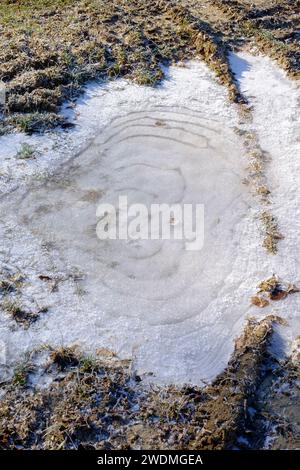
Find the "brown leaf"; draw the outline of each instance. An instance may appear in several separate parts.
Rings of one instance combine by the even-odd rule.
[[[274,301],[278,301],[283,299],[287,297],[288,293],[287,291],[278,289],[274,289],[274,290],[270,292],[270,299]]]
[[[53,278],[47,275],[39,275],[39,279],[43,281],[51,281],[52,279]]]
[[[262,297],[257,296],[253,296],[251,299],[251,303],[256,306],[260,308],[263,308],[269,305],[269,301],[266,299]]]

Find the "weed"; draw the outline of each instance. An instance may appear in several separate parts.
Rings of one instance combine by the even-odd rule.
[[[74,348],[68,348],[62,347],[62,348],[52,351],[50,355],[50,358],[53,363],[53,364],[57,365],[60,370],[63,370],[71,366],[77,366],[79,363],[79,359],[76,353],[76,349]]]
[[[22,284],[24,280],[24,276],[20,273],[18,272],[14,274],[3,272],[1,273],[0,284],[0,294],[5,295],[18,291]]]
[[[23,387],[27,385],[28,374],[29,374],[32,369],[30,365],[29,365],[27,361],[26,361],[22,363],[21,363],[16,366],[12,380],[12,384],[15,386],[19,386]]]
[[[6,299],[2,302],[1,306],[4,311],[14,319],[17,323],[23,325],[27,329],[31,323],[35,322],[38,318],[40,312],[36,313],[30,312],[24,309],[19,301],[15,299]]]
[[[84,372],[91,372],[96,369],[97,369],[98,365],[98,361],[92,356],[83,356],[80,360],[80,369]]]
[[[35,148],[30,145],[26,143],[23,143],[21,147],[16,156],[17,159],[27,160],[28,159],[35,159],[37,154]]]
[[[35,113],[24,114],[20,113],[14,114],[8,117],[5,121],[6,125],[13,126],[17,129],[25,133],[30,134],[35,133],[33,132],[39,133],[43,132],[47,129],[53,128],[59,125],[65,128],[66,124],[65,119],[55,114],[47,113],[39,113],[35,112]]]

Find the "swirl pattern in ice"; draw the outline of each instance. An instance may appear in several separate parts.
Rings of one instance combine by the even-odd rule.
[[[163,361],[168,364],[160,345],[170,343],[170,351],[182,342],[189,363],[197,353],[208,364],[215,359],[205,356],[207,333],[211,322],[215,322],[218,315],[209,313],[209,309],[230,277],[238,242],[241,235],[239,225],[248,209],[247,192],[242,184],[243,172],[242,152],[236,136],[233,131],[191,109],[157,106],[116,119],[79,155],[55,178],[29,191],[19,204],[19,221],[45,243],[52,243],[66,266],[76,266],[85,274],[84,287],[88,294],[82,312],[75,309],[74,316],[88,319],[92,337],[101,323],[106,332],[104,342],[109,345],[107,336],[117,338],[114,344],[138,351],[138,362],[143,370],[156,371],[156,362]],[[142,203],[149,207],[153,203],[205,204],[205,236],[203,249],[197,252],[185,250],[184,240],[99,240],[96,235],[96,209],[100,202],[117,204],[119,195],[127,195],[129,203]],[[199,351],[189,350],[188,333],[198,331],[202,338]],[[222,326],[217,322],[213,330],[221,332],[216,341],[223,342]],[[99,335],[99,345],[103,338]]]

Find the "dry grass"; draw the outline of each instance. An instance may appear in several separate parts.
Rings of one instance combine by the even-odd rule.
[[[280,66],[284,68],[291,77],[299,79],[300,75],[300,55],[299,38],[297,34],[300,22],[300,4],[299,0],[273,0],[269,6],[265,6],[265,2],[256,5],[257,2],[247,2],[244,0],[212,0],[211,2],[220,12],[224,17],[222,22],[223,30],[227,40],[232,44],[238,44],[247,42],[258,47],[261,52],[270,56],[278,62]]]
[[[277,247],[278,242],[284,238],[280,232],[278,227],[278,223],[275,217],[268,211],[263,211],[260,216],[260,219],[263,225],[265,234],[263,245],[269,253],[273,254],[277,253],[278,248]]]
[[[13,272],[5,271],[5,270],[0,272],[0,295],[3,297],[13,292],[17,292],[20,288],[22,285],[24,281],[24,276],[19,272],[11,273]]]
[[[260,399],[257,394],[266,377],[266,366],[271,367],[272,360],[268,353],[268,344],[272,336],[272,324],[280,319],[269,317],[259,323],[250,319],[241,337],[237,340],[235,350],[226,370],[211,385],[201,388],[188,386],[180,387],[147,387],[131,369],[128,363],[120,361],[113,355],[101,359],[81,356],[75,348],[49,349],[47,361],[42,372],[34,363],[34,353],[28,362],[17,367],[12,381],[2,386],[4,396],[0,403],[0,444],[2,449],[24,448],[39,449],[72,449],[76,448],[113,449],[223,449],[239,447],[238,438],[254,426],[249,409]],[[36,382],[29,378],[36,373],[53,380],[46,388],[39,388]],[[260,421],[260,427],[251,431],[262,446],[264,429]]]
[[[125,0],[107,2],[91,0],[38,2],[25,2],[21,1],[11,2],[4,0],[0,6],[1,43],[0,62],[0,77],[7,85],[6,119],[3,125],[15,127],[29,133],[64,124],[64,120],[58,114],[59,108],[63,100],[76,98],[87,80],[97,78],[106,80],[121,77],[127,77],[143,85],[155,85],[164,77],[160,64],[167,64],[199,56],[214,70],[221,83],[228,86],[230,97],[234,100],[242,100],[235,86],[227,61],[227,47],[218,33],[198,15],[192,15],[187,8],[174,1],[133,0],[129,2]]]
[[[6,117],[2,121],[0,131],[2,133],[14,128],[30,133],[43,131],[60,125],[65,127],[70,124],[58,113],[63,100],[76,98],[87,80],[96,78],[106,80],[125,76],[142,85],[155,85],[164,77],[160,64],[168,64],[196,57],[203,59],[215,73],[221,83],[228,87],[230,99],[243,103],[243,99],[236,87],[227,60],[227,53],[230,48],[248,41],[278,60],[292,77],[299,76],[300,51],[295,32],[299,18],[295,2],[283,1],[277,2],[274,8],[251,7],[243,1],[207,0],[178,1],[168,0],[113,0],[109,2],[102,0],[58,0],[44,1],[2,0],[0,7],[0,79],[5,82],[7,90]]]
[[[41,312],[32,312],[24,308],[21,303],[18,299],[11,299],[7,298],[3,300],[0,306],[3,311],[12,318],[15,322],[24,327],[27,328],[38,319]]]
[[[254,8],[242,1],[208,0],[177,1],[169,0],[113,0],[109,2],[102,0],[85,0],[17,1],[2,0],[0,7],[0,79],[5,82],[7,89],[6,118],[2,123],[0,131],[3,132],[15,127],[28,133],[37,132],[60,125],[67,126],[67,122],[58,113],[63,100],[76,98],[87,80],[97,78],[105,80],[120,77],[127,77],[142,85],[155,85],[164,77],[160,65],[197,57],[203,59],[216,74],[221,83],[228,87],[230,98],[235,101],[244,101],[235,85],[227,60],[228,49],[246,41],[256,44],[260,49],[278,60],[291,76],[299,77],[300,52],[295,30],[299,21],[298,2],[280,1],[272,8]]]
[[[30,310],[22,304],[23,288],[25,280],[25,276],[20,272],[13,269],[4,269],[0,273],[0,312],[11,318],[20,326],[27,329],[33,323],[37,321],[41,314],[49,310],[45,307],[42,308],[36,307],[35,311]],[[24,152],[28,152],[30,151],[24,148]]]

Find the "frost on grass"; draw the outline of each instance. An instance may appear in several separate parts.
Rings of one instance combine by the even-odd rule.
[[[37,155],[37,153],[34,147],[33,147],[28,144],[24,143],[21,147],[19,151],[17,152],[16,157],[18,159],[24,160],[31,159],[35,159]]]
[[[290,372],[272,359],[268,352],[268,345],[272,337],[272,325],[281,319],[269,317],[259,322],[250,319],[241,337],[236,342],[235,350],[226,370],[211,384],[201,389],[193,386],[148,388],[127,362],[100,352],[101,357],[83,356],[76,348],[55,350],[49,347],[33,352],[24,364],[17,367],[12,381],[2,386],[3,397],[0,403],[0,445],[2,449],[141,449],[212,449],[249,448],[253,445],[263,446],[268,432],[275,425],[283,425],[284,415],[280,409],[278,401],[280,397],[273,389],[265,387],[264,382],[275,369],[279,381],[283,375],[292,383],[295,377],[299,377],[299,368],[290,364]],[[295,445],[296,429],[289,437],[289,446]],[[269,408],[268,421],[264,416],[265,406]],[[278,442],[273,432],[273,446]],[[246,433],[247,439],[240,439]],[[277,411],[270,412],[272,406]]]
[[[241,99],[234,84],[226,56],[226,46],[223,42],[220,33],[216,33],[208,23],[202,21],[199,15],[191,15],[187,7],[177,2],[162,0],[153,2],[148,0],[118,1],[71,1],[39,2],[37,9],[36,2],[10,2],[5,0],[0,6],[1,42],[3,47],[0,56],[0,78],[5,82],[7,99],[6,106],[7,117],[4,121],[7,129],[15,127],[28,133],[39,132],[57,125],[67,126],[66,121],[57,114],[63,100],[77,97],[84,83],[94,78],[109,79],[127,77],[142,85],[154,85],[162,79],[164,74],[160,65],[196,57],[204,59],[211,69],[215,70],[220,82],[228,85],[230,97],[234,100]]]
[[[0,273],[0,312],[12,320],[16,324],[26,329],[27,329],[38,320],[40,315],[48,311],[48,307],[40,307],[36,305],[33,306],[23,305],[23,298],[22,293],[26,279],[23,273],[15,269],[4,267]]]
[[[208,19],[216,23],[216,29],[221,28],[227,41],[235,47],[238,45],[245,44],[256,47],[261,53],[268,55],[277,61],[280,66],[286,70],[290,77],[298,79],[300,71],[300,52],[299,43],[297,35],[297,26],[300,18],[299,9],[299,1],[281,0],[276,0],[261,2],[257,0],[252,2],[245,0],[214,0],[208,4]],[[201,0],[193,0],[190,2],[192,9],[197,9],[201,3]]]
[[[277,60],[292,77],[299,78],[299,47],[296,28],[299,23],[298,2],[275,0],[271,8],[252,4],[246,1],[208,0],[158,0],[112,0],[108,2],[96,0],[76,0],[28,1],[18,0],[14,2],[3,0],[0,6],[1,43],[0,64],[0,79],[5,82],[7,90],[6,117],[1,125],[0,133],[16,128],[29,133],[40,132],[59,125],[68,126],[68,121],[57,113],[64,99],[76,99],[86,81],[97,78],[108,80],[120,77],[127,77],[142,85],[155,85],[165,76],[160,64],[169,64],[192,58],[202,58],[215,73],[221,83],[227,86],[231,100],[241,102],[245,101],[233,79],[227,56],[229,49],[246,44],[254,45]]]

